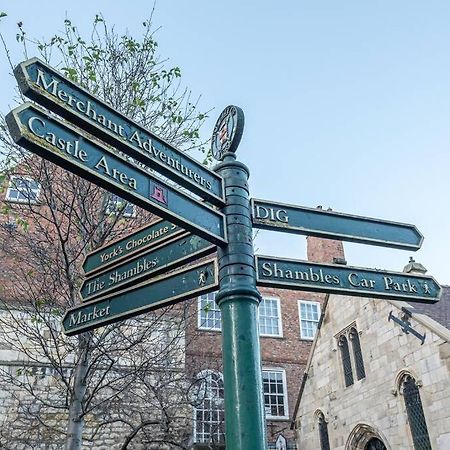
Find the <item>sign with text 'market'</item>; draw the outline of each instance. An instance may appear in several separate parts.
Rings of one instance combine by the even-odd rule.
[[[125,289],[102,297],[67,310],[62,322],[64,333],[69,336],[77,334],[126,319],[185,300],[218,290],[218,268],[216,259],[211,259],[196,265],[131,286]]]

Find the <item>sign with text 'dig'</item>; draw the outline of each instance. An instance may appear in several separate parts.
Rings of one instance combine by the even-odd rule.
[[[113,264],[115,265],[124,259],[152,248],[159,244],[168,240],[185,232],[186,231],[164,219],[159,219],[127,236],[111,242],[89,253],[86,257],[82,265],[85,275],[90,275],[100,270],[104,270]]]
[[[18,65],[14,71],[21,92],[29,98],[43,105],[83,129],[91,133],[131,157],[206,200],[217,206],[221,206],[225,204],[222,178],[205,166],[108,105],[43,62],[35,57]]]
[[[300,234],[374,245],[416,251],[422,246],[423,236],[414,225],[395,222],[379,219],[321,210],[317,208],[310,208],[257,199],[252,199],[251,204],[253,225],[257,228],[269,230]]]
[[[129,318],[201,295],[218,290],[218,268],[216,259],[212,259],[196,265],[141,283],[67,310],[62,321],[64,333],[69,336],[74,335]]]
[[[305,291],[311,291],[342,295],[390,299],[422,303],[435,303],[440,300],[441,288],[433,277],[399,272],[394,272],[353,267],[343,265],[314,263],[306,261],[277,258],[266,256],[255,256],[257,279],[257,286],[262,286]]]
[[[118,264],[113,266],[107,270],[97,273],[84,281],[80,289],[80,295],[84,301],[89,301],[100,296],[122,289],[133,283],[138,283],[166,271],[172,270],[197,259],[211,254],[216,251],[217,247],[206,240],[190,233],[186,232],[181,236],[175,237],[168,241],[167,240],[134,257],[130,257]]]
[[[66,123],[62,123],[50,116],[44,110],[28,102],[8,113],[6,120],[12,137],[17,144],[38,155],[86,179],[134,204],[208,240],[217,245],[226,243],[225,215],[167,184],[126,159],[99,141],[83,135],[81,130]]]

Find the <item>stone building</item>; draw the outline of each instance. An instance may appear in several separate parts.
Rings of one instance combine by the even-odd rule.
[[[417,308],[405,302],[333,295],[327,296],[318,330],[304,375],[294,414],[292,426],[296,434],[298,449],[305,450],[450,450],[450,333],[447,313],[450,303],[450,287],[446,286],[439,304],[433,305],[416,304]],[[408,271],[421,270],[422,265],[412,262],[404,269]],[[429,316],[440,318],[441,324]]]

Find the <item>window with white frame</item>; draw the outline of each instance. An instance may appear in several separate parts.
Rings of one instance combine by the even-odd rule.
[[[299,303],[300,332],[301,338],[310,340],[314,339],[315,333],[316,332],[320,316],[320,303],[317,302],[305,301],[300,300]]]
[[[19,176],[11,176],[5,198],[6,201],[14,202],[27,203],[37,203],[40,191],[40,184],[32,179],[27,177]]]
[[[118,196],[114,194],[110,194],[107,202],[106,209],[106,214],[119,214],[121,213],[123,217],[131,218],[136,216],[136,206],[130,203]]]
[[[265,409],[266,417],[269,419],[284,419],[288,418],[287,390],[285,372],[283,369],[263,369],[262,372]]]
[[[277,298],[268,297],[264,297],[261,302],[259,306],[259,332],[261,336],[282,336],[282,328],[280,308],[280,300]]]
[[[195,442],[200,443],[216,444],[223,443],[225,438],[224,433],[224,393],[223,378],[221,373],[209,370],[204,370],[197,375],[196,384],[195,407],[194,430],[194,436]]]
[[[215,301],[215,293],[211,293],[200,296],[198,300],[198,328],[200,329],[220,331],[221,329],[221,314],[220,310]]]

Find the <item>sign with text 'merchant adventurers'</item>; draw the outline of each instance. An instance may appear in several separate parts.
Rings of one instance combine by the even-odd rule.
[[[225,203],[224,198],[223,180],[220,176],[178,149],[111,107],[43,62],[35,57],[18,65],[14,71],[20,89],[23,94],[103,140],[124,153],[215,205],[220,206]]]
[[[441,293],[441,288],[434,278],[429,276],[411,275],[411,274],[353,267],[343,265],[314,263],[306,261],[286,259],[255,255],[257,278],[257,285],[277,288],[321,292],[366,297],[391,299],[423,303],[434,303],[439,300]]]
[[[172,270],[183,265],[215,252],[217,247],[206,240],[190,233],[186,232],[182,235],[165,241],[136,256],[128,258],[106,270],[95,274],[89,278],[85,279],[80,289],[80,294],[84,302],[124,288],[132,284],[138,283],[162,273],[162,272]]]
[[[379,219],[327,211],[315,208],[310,208],[257,199],[251,199],[252,219],[254,227],[263,229],[315,236],[324,238],[341,240],[415,251],[419,249],[423,240],[423,236],[414,225],[406,224]]]
[[[63,319],[63,328],[66,335],[73,335],[135,316],[191,298],[218,290],[218,269],[216,260],[212,259],[196,265],[141,283],[67,310]]]
[[[66,169],[118,195],[126,200],[176,224],[216,244],[223,244],[226,240],[225,218],[223,214],[160,180],[113,151],[101,142],[82,135],[78,129],[49,116],[45,111],[28,102],[8,113],[6,119],[11,135],[17,144]]]

